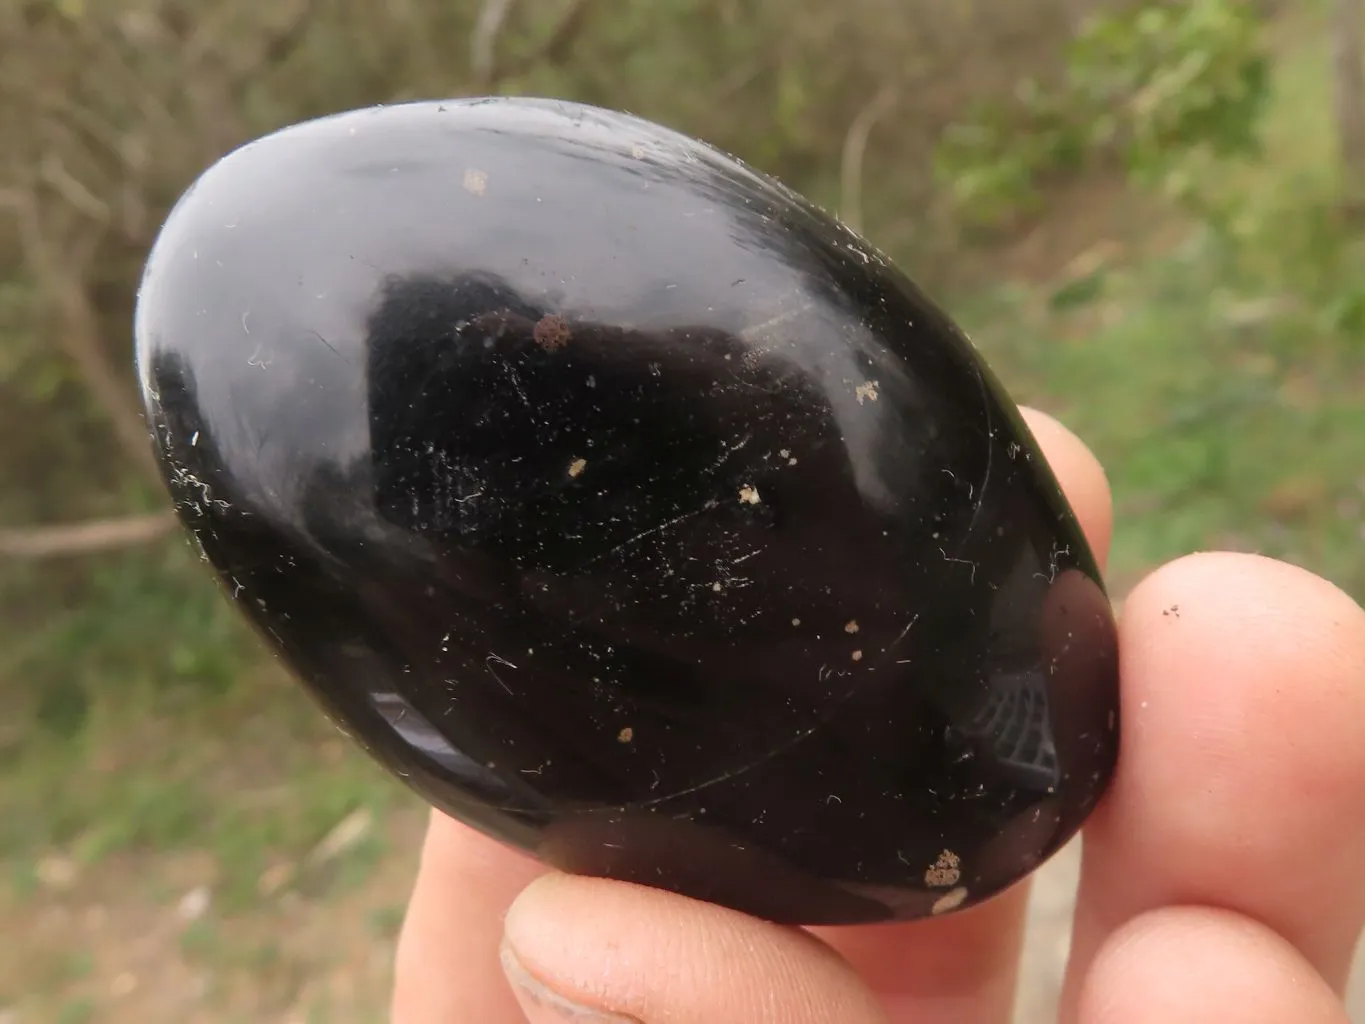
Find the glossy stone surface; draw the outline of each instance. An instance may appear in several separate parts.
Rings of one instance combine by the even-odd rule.
[[[1073,835],[1106,786],[1117,755],[1116,639],[1109,603],[1080,530],[1014,407],[949,318],[867,244],[781,186],[698,143],[635,118],[557,102],[487,100],[368,109],[297,126],[239,149],[207,172],[174,209],[149,260],[136,314],[137,355],[149,420],[176,508],[235,602],[349,733],[434,805],[561,868],[652,884],[784,922],[843,923],[925,916],[975,904],[1019,880]]]

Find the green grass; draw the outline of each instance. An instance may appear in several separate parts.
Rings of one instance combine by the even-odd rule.
[[[224,898],[249,901],[271,855],[301,856],[357,806],[381,812],[405,794],[377,768],[353,752],[301,691],[281,677],[200,567],[176,540],[163,549],[124,554],[95,564],[77,603],[46,626],[7,645],[5,694],[27,712],[25,727],[7,736],[2,751],[6,770],[0,789],[0,857],[11,864],[16,887],[30,888],[26,863],[56,849],[83,865],[95,864],[112,853],[191,846],[212,850],[225,867]]]
[[[1115,579],[1126,580],[1160,562],[1200,548],[1231,547],[1286,558],[1324,574],[1357,596],[1365,596],[1365,495],[1359,454],[1365,447],[1365,360],[1299,365],[1276,355],[1293,323],[1267,323],[1252,329],[1231,326],[1209,307],[1207,283],[1189,261],[1169,257],[1114,277],[1099,300],[1108,323],[1075,336],[1055,316],[1038,318],[1010,298],[999,304],[1014,309],[1008,336],[987,317],[976,332],[983,348],[997,361],[1018,398],[1058,415],[1091,446],[1107,468],[1114,493],[1117,521],[1111,565]]]
[[[1328,98],[1322,54],[1314,45],[1293,50],[1283,62],[1265,164],[1224,174],[1262,220],[1243,248],[1227,250],[1196,238],[1175,250],[1056,289],[1005,287],[950,302],[1017,399],[1057,414],[1092,446],[1108,469],[1118,510],[1111,576],[1122,585],[1163,561],[1196,549],[1231,546],[1291,559],[1365,597],[1365,343],[1341,329],[1330,288],[1365,279],[1363,254],[1334,237],[1311,200],[1331,188]],[[55,855],[75,862],[84,878],[114,863],[150,866],[125,874],[146,902],[173,906],[184,890],[158,878],[156,865],[175,851],[206,851],[218,866],[211,915],[183,928],[172,948],[187,962],[256,975],[283,1005],[299,987],[302,968],[266,938],[241,939],[225,922],[277,913],[279,894],[263,895],[260,881],[275,864],[299,864],[329,830],[359,807],[376,815],[377,830],[324,870],[292,874],[286,887],[318,908],[355,894],[395,848],[382,835],[389,815],[416,802],[339,737],[304,695],[274,668],[179,540],[69,567],[0,564],[0,697],[6,709],[0,732],[0,907],[29,908],[51,897],[40,865]],[[50,961],[44,979],[57,1020],[96,1019],[98,996],[80,988],[89,963],[84,953]],[[402,890],[387,893],[348,923],[369,943],[392,940],[401,919]],[[327,996],[318,995],[308,1018],[328,1019]],[[1280,303],[1286,281],[1299,300]]]

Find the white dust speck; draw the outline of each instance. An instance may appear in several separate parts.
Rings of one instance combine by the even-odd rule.
[[[53,856],[40,859],[35,871],[36,876],[41,883],[51,889],[67,889],[76,881],[78,870],[76,862],[70,858],[62,856]]]
[[[634,733],[632,727],[627,726],[621,729],[617,738],[619,743],[626,744],[632,742]]]
[[[961,906],[968,896],[968,890],[964,887],[956,887],[938,899],[931,907],[931,914],[938,915],[946,913],[956,909]]]
[[[210,890],[205,886],[199,886],[187,891],[177,904],[177,915],[181,920],[189,922],[199,919],[208,909],[210,902]]]
[[[128,996],[136,989],[138,982],[137,977],[130,972],[125,971],[117,975],[113,980],[110,986],[110,994],[115,998],[120,998]]]
[[[845,632],[849,634],[855,634],[859,632],[860,627],[856,620],[850,620],[844,627]]]
[[[759,504],[761,500],[758,490],[753,485],[746,485],[739,490],[739,500],[743,503],[755,505]]]
[[[855,388],[855,394],[860,405],[867,401],[876,402],[879,398],[879,382],[875,381],[868,381]]]
[[[587,464],[586,459],[582,458],[576,458],[570,465],[568,471],[569,478],[576,478],[583,472]]]
[[[860,650],[853,651],[851,656],[853,661],[857,662],[862,660],[863,654],[864,653]]]

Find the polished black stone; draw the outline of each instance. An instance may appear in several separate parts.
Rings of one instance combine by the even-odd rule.
[[[950,319],[863,240],[776,183],[694,141],[632,117],[554,101],[482,100],[372,108],[299,125],[242,147],[205,173],[172,212],[148,261],[135,321],[140,379],[158,453],[179,514],[239,607],[349,733],[436,806],[563,869],[652,884],[784,922],[831,923],[918,917],[971,905],[1018,881],[1074,834],[1108,783],[1117,755],[1117,638],[1093,555],[1015,408]]]

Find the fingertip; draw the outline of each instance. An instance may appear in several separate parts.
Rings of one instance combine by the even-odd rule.
[[[638,1019],[576,1002],[566,997],[538,977],[524,965],[512,944],[504,939],[499,954],[504,974],[529,1024],[574,1021],[584,1024],[639,1024]]]
[[[1213,552],[1188,555],[1156,570],[1136,586],[1126,599],[1120,629],[1123,658],[1125,713],[1139,730],[1156,731],[1162,759],[1206,784],[1229,775],[1245,780],[1265,772],[1274,787],[1260,792],[1262,803],[1312,792],[1316,808],[1325,808],[1338,799],[1355,806],[1365,789],[1365,612],[1349,595],[1324,578],[1291,564],[1254,554]],[[1196,732],[1205,734],[1198,745],[1180,741]],[[1134,756],[1157,747],[1145,741]]]
[[[1113,511],[1111,490],[1107,475],[1098,458],[1080,438],[1052,416],[1032,408],[1021,407],[1020,411],[1067,498],[1100,565],[1106,562],[1113,531]]]
[[[1176,741],[1200,724],[1215,730],[1207,739],[1228,739],[1247,759],[1240,768],[1253,771],[1269,754],[1288,759],[1296,770],[1315,762],[1314,749],[1321,752],[1324,770],[1341,773],[1347,792],[1355,797],[1365,785],[1365,688],[1360,685],[1365,664],[1365,610],[1333,583],[1292,564],[1253,554],[1211,552],[1189,555],[1160,567],[1136,585],[1126,599],[1120,628],[1123,657],[1125,709],[1137,723],[1166,711],[1183,716],[1186,728],[1177,731],[1175,722],[1163,723],[1165,740]]]
[[[603,904],[595,900],[596,890],[603,889],[610,893],[619,883],[551,871],[536,878],[518,894],[509,907],[503,921],[503,946],[530,968],[542,961],[558,961],[574,947],[572,923],[595,905],[594,919],[598,919],[605,910],[614,909],[612,899]]]
[[[1114,932],[1097,954],[1081,988],[1077,1017],[1081,1024],[1144,1024],[1155,1020],[1167,1024],[1203,1024],[1214,1021],[1224,1024],[1348,1024],[1344,1008],[1328,984],[1292,945],[1265,926],[1235,913],[1200,907],[1169,907],[1138,916]]]
[[[885,1021],[875,996],[832,949],[800,929],[786,928],[668,892],[634,884],[553,873],[537,879],[513,901],[504,921],[504,969],[512,981],[520,969],[553,997],[547,1001],[576,1013],[643,1021],[736,1019],[789,1024],[834,1020],[860,1024]]]
[[[1126,599],[1120,624],[1122,753],[1112,786],[1089,823],[1068,994],[1107,935],[1135,916],[1172,903],[1216,906],[1247,916],[1284,936],[1333,987],[1343,985],[1365,912],[1365,882],[1358,868],[1365,854],[1365,822],[1360,815],[1365,784],[1365,612],[1339,588],[1300,568],[1257,555],[1201,552],[1164,565],[1138,584]]]
[[[1255,553],[1208,551],[1193,553],[1171,561],[1155,569],[1135,586],[1126,605],[1136,609],[1166,611],[1168,617],[1179,611],[1179,595],[1215,592],[1224,604],[1229,593],[1235,594],[1250,614],[1281,616],[1288,612],[1307,621],[1318,622],[1352,643],[1352,653],[1359,653],[1357,638],[1365,638],[1365,609],[1340,587],[1323,577],[1294,564]]]

